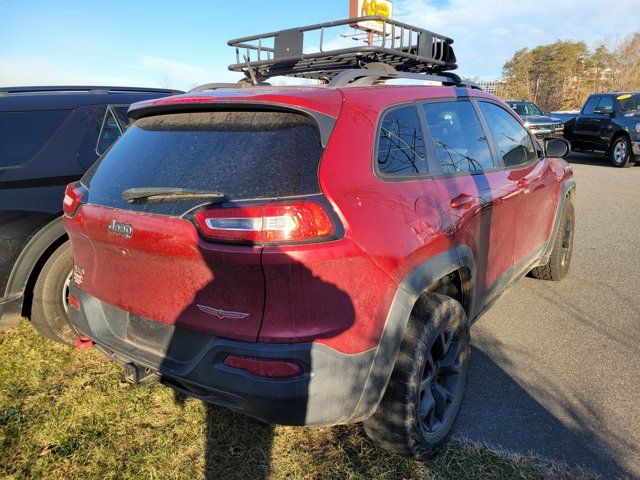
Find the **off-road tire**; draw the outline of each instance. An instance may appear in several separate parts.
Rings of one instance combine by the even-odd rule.
[[[78,334],[68,321],[63,298],[66,282],[71,272],[73,264],[72,254],[69,242],[65,242],[56,249],[43,266],[34,286],[31,313],[31,322],[38,332],[47,338],[63,344],[73,344]]]
[[[544,265],[536,267],[530,271],[532,277],[539,279],[555,281],[561,281],[567,274],[570,267],[573,250],[573,246],[575,226],[575,222],[574,205],[569,196],[566,201],[558,229],[555,236],[553,248],[548,262]],[[567,235],[567,229],[571,230]]]
[[[609,154],[610,161],[615,167],[622,168],[632,167],[635,164],[634,157],[632,150],[632,146],[629,137],[623,134],[617,137],[612,144]],[[619,148],[624,150],[624,157],[618,158],[616,154]]]
[[[368,437],[385,449],[420,460],[425,460],[438,452],[450,438],[455,420],[461,405],[466,384],[470,352],[470,338],[469,327],[464,309],[456,300],[440,294],[430,293],[422,297],[414,308],[408,324],[403,342],[386,391],[375,413],[363,423]],[[442,417],[441,427],[429,432],[420,418],[421,385],[430,368],[428,359],[434,348],[443,343],[441,335],[447,332],[455,332],[460,353],[455,354],[458,372],[456,377],[457,385],[454,396]],[[435,399],[433,387],[427,387],[427,393]],[[437,372],[437,379],[442,376]]]

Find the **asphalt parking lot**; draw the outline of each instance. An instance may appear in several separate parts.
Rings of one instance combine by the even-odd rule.
[[[574,168],[577,185],[575,249],[570,274],[563,282],[555,283],[526,278],[505,295],[472,329],[473,349],[471,378],[456,435],[522,454],[532,454],[586,467],[607,477],[640,478],[640,166],[623,169],[614,168],[600,158],[574,154],[569,160]]]

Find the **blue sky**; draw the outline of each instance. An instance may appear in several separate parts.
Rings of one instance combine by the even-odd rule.
[[[68,0],[0,0],[0,85],[101,84],[153,86],[169,86],[185,89],[197,84],[237,79],[226,67],[236,59],[233,50],[225,45],[229,38],[347,17],[348,0],[284,0],[170,1],[114,0],[107,2]],[[395,18],[453,37],[461,73],[469,77],[492,78],[499,76],[502,66],[515,50],[561,39],[585,40],[591,46],[601,41],[614,42],[639,28],[638,0],[618,0],[612,3],[589,0],[565,0],[553,3],[541,0],[395,0]]]

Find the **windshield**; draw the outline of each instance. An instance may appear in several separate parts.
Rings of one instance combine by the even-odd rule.
[[[508,102],[509,106],[520,116],[528,116],[543,115],[539,108],[535,104],[528,102]]]
[[[626,113],[631,112],[635,112],[640,111],[640,93],[636,93],[632,94],[624,94],[620,95],[616,98],[620,111]]]

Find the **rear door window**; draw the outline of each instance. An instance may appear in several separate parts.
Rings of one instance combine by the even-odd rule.
[[[428,103],[423,105],[429,130],[438,155],[443,173],[449,175],[460,173],[477,173],[494,168],[494,162],[486,135],[474,108],[469,101],[449,101],[443,102]]]
[[[313,194],[320,193],[317,171],[323,151],[316,122],[305,115],[286,112],[250,111],[222,112],[218,111],[168,114],[143,118],[133,123],[93,170],[90,182],[90,197],[92,202],[104,205],[122,205],[121,194],[124,189],[144,187],[174,187],[221,192],[227,200],[270,198]],[[127,205],[131,209],[144,209],[135,205]]]
[[[379,132],[376,158],[378,171],[385,175],[405,176],[423,173],[427,171],[425,144],[422,130],[415,106],[411,105],[394,109],[384,115]]]
[[[479,106],[492,133],[503,161],[506,167],[510,167],[528,162],[538,158],[538,154],[530,135],[524,127],[509,113],[504,108],[492,103],[481,101]]]
[[[71,112],[70,110],[51,110],[45,111],[0,112],[0,168],[18,166],[29,161],[42,150],[48,141],[62,125]]]

